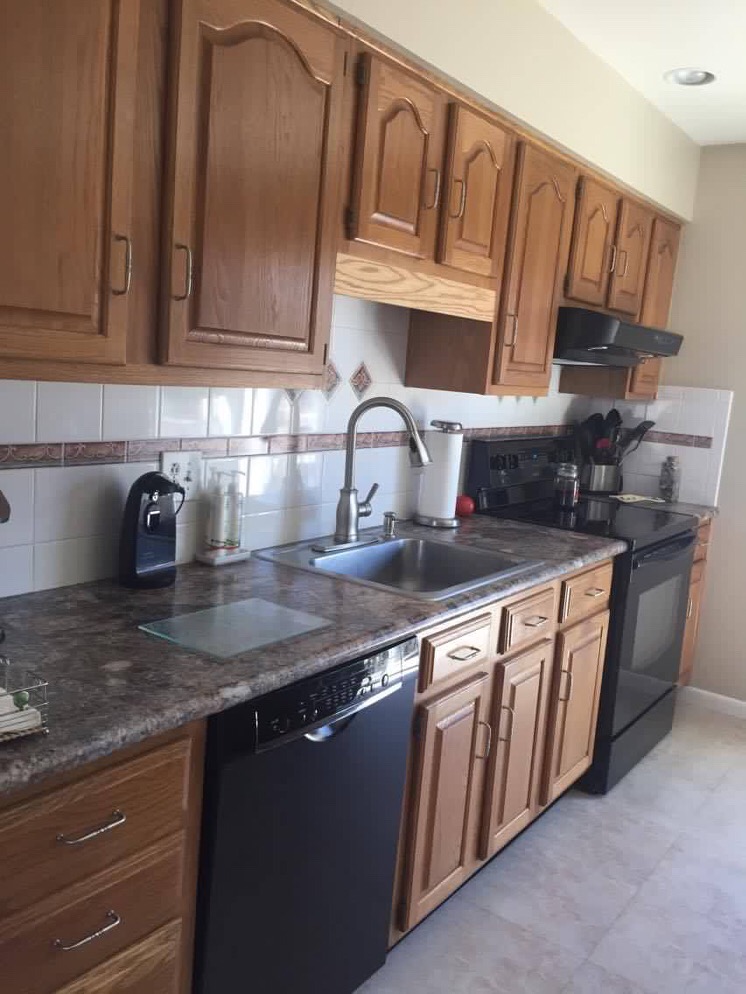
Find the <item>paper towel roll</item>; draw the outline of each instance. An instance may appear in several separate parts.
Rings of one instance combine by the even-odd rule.
[[[462,432],[427,431],[425,435],[425,441],[433,461],[422,473],[417,510],[417,516],[421,518],[440,519],[445,523],[455,520],[455,505],[458,492],[463,436]]]

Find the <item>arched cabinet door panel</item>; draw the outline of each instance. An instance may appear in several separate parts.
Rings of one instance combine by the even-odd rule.
[[[635,316],[641,311],[653,221],[653,216],[649,210],[641,205],[623,198],[620,210],[616,242],[617,256],[614,271],[611,277],[608,299],[608,308]]]
[[[355,72],[359,87],[352,202],[348,215],[348,234],[351,239],[378,245],[421,258],[434,258],[438,218],[443,192],[443,161],[446,103],[442,93],[422,80],[381,58],[363,52],[359,57]]]
[[[454,268],[484,276],[501,277],[504,261],[512,188],[515,142],[511,133],[460,105],[452,103],[450,112],[448,153],[442,212],[439,261]]]
[[[653,224],[644,294],[640,320],[643,325],[663,329],[667,329],[681,230],[681,226],[661,217],[656,217]]]
[[[170,201],[165,296],[166,328],[162,358],[173,364],[299,372],[321,372],[329,332],[335,255],[334,223],[339,205],[339,135],[344,49],[343,39],[330,27],[275,0],[182,0],[178,28],[169,191]]]
[[[616,232],[619,196],[614,190],[588,177],[581,177],[578,183],[574,230],[571,246],[566,285],[566,296],[573,300],[604,307],[606,304],[610,278],[618,254],[614,241]]]

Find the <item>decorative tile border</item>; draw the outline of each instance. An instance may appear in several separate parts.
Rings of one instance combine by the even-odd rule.
[[[173,438],[124,441],[43,443],[0,445],[0,469],[31,468],[148,462],[157,461],[162,451],[202,451],[207,458],[330,451],[345,449],[346,435],[342,433],[196,438]],[[562,424],[539,426],[508,426],[464,429],[465,440],[509,438],[519,436],[549,437],[568,433],[572,425]],[[659,444],[708,449],[713,445],[712,437],[650,430],[644,440]],[[362,432],[358,434],[358,449],[407,446],[409,435],[404,431]]]

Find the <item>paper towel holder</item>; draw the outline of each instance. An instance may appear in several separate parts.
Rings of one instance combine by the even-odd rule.
[[[457,528],[460,523],[458,517],[435,517],[423,515],[415,512],[413,520],[417,524],[435,528]],[[430,422],[431,427],[444,433],[453,434],[463,433],[463,426],[460,422],[455,422],[436,419]]]

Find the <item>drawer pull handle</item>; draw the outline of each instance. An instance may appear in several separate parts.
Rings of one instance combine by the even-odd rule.
[[[483,726],[487,729],[487,737],[484,754],[476,754],[476,759],[485,760],[489,758],[491,750],[492,738],[492,726],[487,722],[480,719],[477,723],[478,727]]]
[[[593,598],[597,598],[605,594],[604,588],[595,587],[593,588],[589,588],[585,593],[586,596]]]
[[[455,649],[448,653],[447,654],[448,657],[457,661],[464,661],[475,658],[476,656],[480,655],[480,648],[472,646],[463,646]]]
[[[97,931],[74,943],[66,944],[60,939],[56,939],[53,943],[54,947],[59,949],[64,952],[71,951],[80,948],[97,939],[116,928],[121,923],[122,919],[114,911],[110,910],[106,912],[107,924]]]
[[[537,615],[526,619],[523,623],[524,627],[537,628],[549,623],[549,618],[541,615]]]
[[[567,695],[563,698],[560,694],[560,701],[566,702],[570,701],[572,695],[573,685],[573,675],[571,671],[567,670],[562,670],[561,673],[567,676]]]
[[[501,711],[507,711],[510,715],[510,720],[509,733],[505,736],[498,735],[499,741],[508,742],[512,740],[515,717],[515,713],[513,708],[509,706],[501,705]]]
[[[111,820],[106,823],[102,826],[87,833],[81,836],[73,838],[67,838],[62,832],[56,836],[56,841],[68,846],[73,846],[82,844],[113,829],[122,825],[126,822],[127,818],[125,814],[117,809],[112,814]]]

